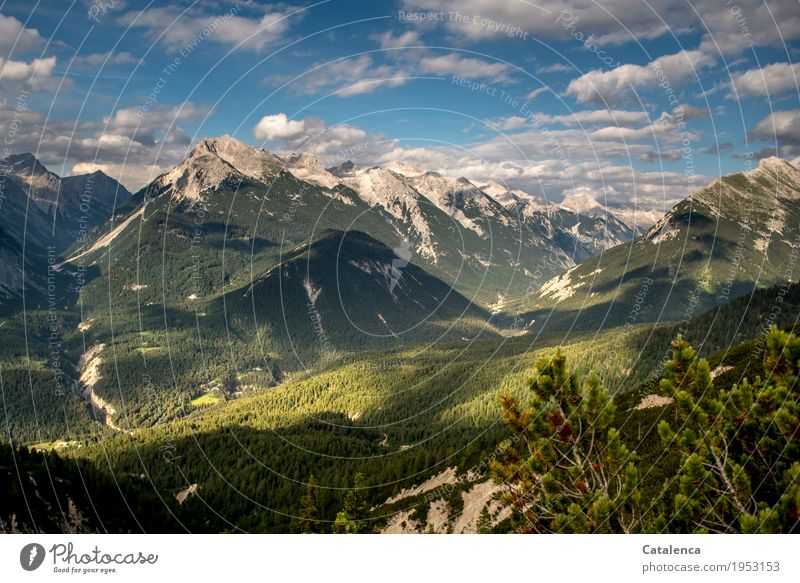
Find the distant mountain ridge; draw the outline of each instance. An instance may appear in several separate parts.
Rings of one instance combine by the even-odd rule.
[[[50,171],[31,153],[11,155],[0,161],[0,174],[3,178],[0,203],[0,236],[3,240],[3,247],[0,253],[0,271],[3,275],[0,285],[0,310],[18,305],[25,285],[31,293],[31,307],[40,302],[47,278],[47,253],[57,256],[64,252],[81,238],[90,238],[111,216],[115,207],[126,202],[131,195],[119,182],[100,171],[89,174],[61,177]]]
[[[527,266],[542,263],[545,256],[551,259],[538,270],[547,276],[570,266],[583,256],[566,251],[539,231],[529,228],[504,206],[465,179],[453,179],[428,172],[409,177],[384,167],[359,168],[352,164],[326,169],[308,153],[283,158],[225,136],[200,140],[183,161],[138,192],[114,224],[120,224],[147,204],[154,211],[167,210],[167,202],[178,213],[193,213],[193,208],[216,209],[209,216],[232,214],[223,220],[222,228],[260,238],[274,245],[285,235],[293,246],[310,240],[315,229],[354,230],[364,231],[393,249],[406,244],[418,264],[485,306],[526,292],[535,271]],[[127,240],[123,232],[114,244]]]
[[[800,171],[784,159],[764,158],[754,170],[718,178],[672,208],[665,216],[638,238],[590,259],[547,282],[532,301],[531,311],[551,315],[550,323],[561,319],[565,325],[580,322],[581,326],[614,326],[635,315],[635,321],[680,320],[693,313],[727,301],[757,288],[799,279],[800,273],[797,250],[800,245]]]

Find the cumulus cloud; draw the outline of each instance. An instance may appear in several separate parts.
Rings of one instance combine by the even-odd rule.
[[[131,53],[126,51],[120,52],[107,52],[93,53],[85,55],[79,55],[74,57],[71,62],[71,67],[96,67],[120,64],[135,64],[141,61]]]
[[[287,81],[290,91],[301,94],[318,94],[324,92],[340,97],[348,97],[361,94],[371,93],[382,87],[396,87],[404,84],[413,76],[402,67],[385,64],[377,65],[371,55],[360,55],[356,57],[337,60],[328,63],[317,63],[313,65],[306,71]]]
[[[148,183],[166,169],[176,164],[186,155],[192,140],[186,131],[186,124],[199,121],[208,113],[209,108],[188,102],[180,106],[163,105],[155,107],[144,115],[140,115],[140,109],[132,107],[119,109],[97,120],[76,123],[74,119],[45,119],[45,114],[33,108],[11,113],[6,108],[14,106],[13,102],[4,106],[0,103],[0,133],[8,135],[8,125],[16,114],[19,118],[13,142],[10,146],[13,152],[32,152],[47,166],[71,168],[75,175],[91,168],[101,170],[119,181],[133,191]]]
[[[258,139],[267,141],[276,140],[291,140],[308,135],[312,125],[324,129],[324,123],[316,118],[318,122],[313,124],[309,121],[305,119],[301,120],[289,120],[285,113],[265,116],[258,122],[253,131],[253,135]]]
[[[17,61],[0,59],[0,79],[11,81],[21,81],[32,80],[37,76],[41,77],[50,75],[56,63],[56,57],[50,57],[43,59],[35,59],[30,62]]]
[[[580,29],[595,34],[601,42],[618,43],[632,40],[632,36],[638,38],[655,38],[667,32],[669,28],[646,3],[631,2],[626,0],[604,0],[602,10],[592,3],[560,0],[539,0],[535,2],[499,2],[495,0],[406,0],[402,3],[407,11],[429,11],[461,14],[462,18],[447,18],[444,23],[452,33],[474,40],[505,36],[508,28],[516,26],[537,37],[561,39],[568,38],[569,34],[557,20],[562,11],[568,11],[571,17],[577,17]],[[678,0],[664,0],[669,5],[679,6]]]
[[[649,150],[640,156],[640,160],[647,162],[654,162],[662,160],[675,161],[681,160],[683,156],[683,152],[679,149],[673,149],[669,150]]]
[[[800,86],[798,82],[800,75],[800,64],[776,63],[760,68],[752,69],[734,76],[731,81],[732,89],[730,97],[755,96],[772,96],[790,89],[797,91]]]
[[[17,19],[13,17],[4,15],[0,12],[0,57],[7,58],[11,56],[12,52],[16,55],[27,53],[40,48],[45,44],[45,40],[36,29],[27,28]]]
[[[211,112],[208,107],[200,106],[190,102],[177,106],[158,106],[144,113],[137,107],[129,107],[116,110],[113,115],[103,117],[102,124],[97,124],[97,131],[106,136],[123,136],[146,146],[153,146],[165,141],[175,144],[188,144],[191,140],[183,131],[179,124],[195,122],[201,120]]]
[[[644,66],[628,64],[609,70],[593,70],[571,81],[567,88],[567,93],[573,95],[580,102],[618,103],[631,95],[635,90],[645,87],[657,85],[662,77],[673,86],[683,81],[688,77],[699,75],[701,70],[715,64],[715,59],[709,55],[697,50],[691,51],[683,50],[678,53],[661,57]]]
[[[602,128],[589,133],[591,139],[621,139],[627,141],[644,140],[658,138],[662,138],[669,143],[685,139],[694,140],[698,137],[691,132],[680,131],[678,118],[669,113],[663,111],[657,119],[648,125],[638,128],[633,128],[621,125]]]
[[[358,127],[348,125],[328,126],[323,120],[313,117],[291,120],[283,112],[263,117],[252,131],[258,139],[274,144],[268,148],[282,147],[291,152],[306,151],[316,154],[324,164],[337,164],[349,159],[362,166],[403,162],[450,176],[463,177],[478,181],[495,180],[539,194],[551,200],[560,200],[564,193],[576,188],[584,188],[603,193],[613,202],[631,202],[635,197],[638,204],[651,208],[662,208],[666,200],[670,205],[689,194],[687,179],[679,172],[641,172],[627,165],[615,165],[611,159],[647,158],[647,153],[654,150],[652,145],[624,143],[616,135],[594,139],[589,132],[570,128],[545,132],[522,125],[514,116],[490,121],[496,125],[521,129],[512,135],[498,135],[467,147],[420,145],[414,142],[388,138],[382,134],[371,134]],[[672,150],[662,151],[665,158],[674,158]]]
[[[576,111],[563,115],[555,115],[537,114],[534,118],[542,123],[551,124],[559,124],[567,126],[573,126],[597,123],[629,124],[646,122],[649,118],[648,113],[643,111],[597,109],[599,110],[586,110]]]
[[[800,109],[776,111],[761,120],[751,132],[751,136],[757,139],[764,139],[769,140],[777,144],[779,154],[785,157],[800,155]]]
[[[499,131],[511,131],[519,129],[525,126],[528,120],[524,117],[520,116],[510,116],[497,119],[490,119],[484,120],[485,124],[494,130]]]
[[[7,86],[9,82],[27,86],[34,90],[41,90],[52,88],[55,80],[52,74],[54,68],[56,64],[56,56],[39,59],[34,59],[29,62],[10,60],[0,58],[0,80]],[[2,89],[6,89],[5,85]]]
[[[423,72],[441,75],[455,75],[470,78],[479,78],[491,80],[497,82],[509,80],[509,66],[503,63],[487,61],[470,57],[463,57],[454,53],[443,55],[423,57],[418,65]]]
[[[738,0],[734,2],[720,2],[716,0],[702,0],[692,3],[702,17],[707,28],[700,49],[713,54],[736,54],[758,46],[771,46],[786,50],[784,44],[800,37],[800,12],[796,3],[789,0],[765,3],[764,0]]]
[[[277,142],[281,145],[293,151],[307,151],[317,154],[324,155],[357,143],[364,140],[368,135],[364,130],[347,124],[338,125],[329,127],[325,121],[317,117],[310,116],[299,120],[289,120],[285,113],[279,113],[262,117],[253,129],[253,134],[256,139],[268,142]]]
[[[419,46],[421,42],[420,35],[417,31],[407,31],[398,35],[394,35],[391,31],[378,35],[377,39],[382,49],[394,49],[402,47]]]
[[[265,7],[263,13],[253,17],[242,16],[240,11],[233,9],[220,13],[202,12],[198,10],[184,11],[179,7],[168,6],[128,12],[119,19],[121,23],[131,27],[144,29],[150,38],[159,40],[171,51],[178,51],[187,47],[193,48],[198,43],[207,40],[257,51],[282,40],[293,24],[302,17],[303,13],[291,6]]]
[[[572,31],[582,32],[600,45],[614,46],[654,38],[669,34],[681,35],[691,33],[704,35],[700,49],[709,54],[735,54],[755,46],[777,46],[800,37],[800,13],[795,2],[789,0],[766,3],[762,0],[738,0],[734,3],[717,0],[661,0],[657,3],[635,2],[628,0],[603,0],[601,9],[597,3],[574,0],[539,0],[535,2],[484,0],[403,0],[403,8],[407,11],[429,11],[461,14],[462,18],[446,18],[444,24],[452,35],[469,39],[501,38],[506,32],[501,25],[517,26],[532,36],[549,39],[569,40],[571,31],[563,25],[565,21],[575,22]]]

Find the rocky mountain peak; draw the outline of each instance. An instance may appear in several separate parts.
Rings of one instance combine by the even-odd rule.
[[[800,182],[800,170],[787,161],[783,159],[774,156],[761,159],[757,167],[750,174],[755,177],[765,176],[771,179],[781,178],[788,179],[794,183]]]
[[[227,179],[240,180],[248,179],[263,181],[277,174],[283,165],[282,159],[264,150],[248,145],[228,135],[219,137],[203,139],[192,149],[187,157],[174,168],[156,179],[153,184],[160,190],[168,190],[176,197],[197,200],[204,191],[217,189]]]
[[[788,170],[797,172],[797,170],[792,164],[785,160],[776,156],[770,156],[760,160],[758,167],[764,169],[777,169]]]
[[[214,154],[244,175],[259,180],[275,174],[276,166],[282,165],[280,158],[264,150],[246,144],[228,135],[215,138],[209,138],[202,140],[195,149],[202,153]]]
[[[33,173],[37,174],[47,172],[47,170],[32,153],[27,153],[12,154],[5,158],[2,162],[4,166],[17,168],[21,171],[25,171],[30,174]]]
[[[317,184],[327,188],[333,188],[341,182],[333,174],[326,170],[313,154],[306,152],[291,156],[286,163],[286,167],[296,178]]]
[[[22,153],[20,154],[12,154],[0,162],[6,174],[17,180],[24,188],[28,195],[40,208],[47,210],[57,201],[61,183],[60,177],[51,172],[31,153]]]
[[[327,171],[331,174],[338,177],[342,177],[350,175],[354,173],[357,169],[356,165],[352,161],[348,160],[341,164],[340,165],[327,168]]]
[[[561,203],[562,207],[580,214],[584,214],[594,209],[602,209],[603,205],[594,198],[590,193],[583,192],[571,194],[566,196]]]
[[[296,168],[319,169],[324,169],[317,159],[312,153],[306,152],[292,155],[287,162],[287,166]]]

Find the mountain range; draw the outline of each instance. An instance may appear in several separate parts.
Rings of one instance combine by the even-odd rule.
[[[28,291],[30,301],[42,303],[47,280],[47,261],[50,254],[54,260],[70,247],[94,236],[110,217],[115,207],[124,203],[131,194],[114,179],[99,171],[89,174],[70,176],[62,178],[51,172],[30,153],[9,156],[0,161],[0,236],[4,242],[0,252],[0,311],[5,306],[18,306],[22,298],[23,282]]]
[[[800,171],[784,159],[770,157],[762,160],[753,171],[725,176],[715,180],[676,205],[662,218],[639,237],[587,260],[545,283],[528,305],[532,317],[553,327],[559,322],[568,327],[575,325],[589,328],[606,327],[631,319],[640,322],[687,319],[698,312],[761,287],[798,280],[800,273],[797,257],[800,240]]]
[[[602,204],[589,195],[572,196],[557,204],[495,182],[452,177],[397,162],[366,168],[347,162],[326,168],[311,154],[277,155],[226,137],[200,140],[182,161],[133,194],[103,173],[60,178],[28,154],[3,160],[0,271],[5,294],[3,334],[26,339],[0,346],[8,434],[15,441],[76,456],[108,491],[115,482],[103,469],[108,451],[126,492],[136,492],[137,513],[168,531],[174,515],[190,530],[216,531],[235,528],[282,532],[304,528],[284,518],[297,513],[298,485],[314,473],[338,491],[349,487],[354,472],[368,472],[381,487],[373,502],[390,513],[420,497],[411,486],[480,461],[505,435],[498,428],[497,394],[518,394],[537,359],[561,350],[581,373],[596,369],[637,420],[653,412],[638,409],[675,334],[684,334],[709,353],[751,340],[769,319],[782,327],[794,322],[798,297],[797,247],[800,242],[800,171],[786,161],[767,157],[754,171],[720,177],[658,217],[656,212]],[[244,505],[230,497],[228,478],[240,492],[258,483],[257,505]],[[470,483],[440,504],[457,506],[475,493],[474,472]],[[70,499],[90,514],[77,490],[77,476],[63,469]],[[183,465],[163,464],[164,448],[175,448]],[[33,457],[26,462],[34,491],[41,468]],[[209,517],[202,504],[224,507],[226,519]],[[253,460],[230,460],[229,452],[244,446]],[[321,504],[324,516],[335,516],[335,494]],[[47,525],[59,522],[45,503],[38,511]],[[769,315],[779,296],[786,313]],[[156,490],[140,479],[142,463]],[[13,466],[6,455],[0,467],[9,476]],[[137,521],[115,515],[124,530]],[[5,521],[18,504],[0,508]],[[225,480],[210,469],[224,466]],[[161,513],[153,500],[167,501]]]
[[[595,208],[587,216],[555,206],[520,191],[499,192],[497,183],[477,185],[464,178],[452,178],[398,164],[360,169],[350,162],[326,169],[309,153],[282,158],[226,137],[202,140],[179,165],[162,175],[136,195],[115,224],[121,224],[150,203],[152,216],[165,209],[165,200],[173,207],[173,222],[181,223],[180,213],[194,215],[200,207],[207,212],[208,225],[227,230],[233,244],[241,244],[241,236],[296,246],[311,238],[316,229],[363,230],[391,248],[410,250],[412,260],[483,306],[500,305],[507,298],[522,295],[545,279],[607,248],[631,239],[637,232],[607,209]],[[256,262],[254,246],[251,261]]]

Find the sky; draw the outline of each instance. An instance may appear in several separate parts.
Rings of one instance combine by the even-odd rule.
[[[761,158],[777,155],[800,164],[800,3],[796,0],[503,0],[443,0],[268,2],[88,0],[0,1],[0,131],[4,154],[31,151],[54,172],[64,175],[102,170],[135,191],[180,161],[199,139],[227,134],[279,154],[311,152],[327,167],[349,160],[363,166],[400,162],[480,182],[492,180],[556,202],[569,195],[588,194],[601,201],[665,210],[717,176],[751,169]]]

